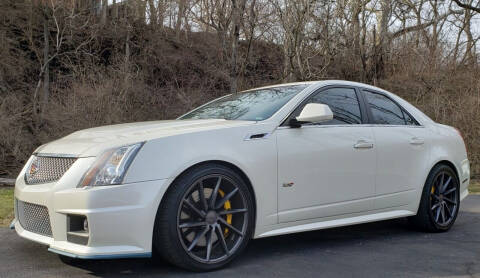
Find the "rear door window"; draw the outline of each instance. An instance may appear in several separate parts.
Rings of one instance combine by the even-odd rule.
[[[373,119],[376,124],[389,125],[406,125],[407,121],[405,117],[406,113],[394,102],[389,98],[381,94],[371,92],[367,91],[363,91],[366,98],[367,103],[372,113]],[[409,117],[409,122],[414,120]]]

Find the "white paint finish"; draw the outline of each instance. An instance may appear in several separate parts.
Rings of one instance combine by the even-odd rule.
[[[459,134],[453,128],[435,123],[417,109],[400,98],[383,90],[359,83],[334,81],[308,82],[309,86],[297,95],[269,119],[260,122],[211,120],[158,121],[116,125],[83,130],[40,147],[35,151],[42,153],[73,154],[80,157],[58,182],[25,186],[23,169],[16,180],[15,197],[21,200],[47,206],[52,222],[53,238],[44,237],[23,230],[17,221],[15,227],[20,236],[46,244],[55,249],[79,255],[140,254],[151,251],[154,219],[158,206],[168,188],[176,177],[191,166],[205,161],[218,160],[233,164],[245,173],[252,185],[256,203],[256,222],[254,237],[260,237],[346,225],[416,214],[422,189],[429,172],[436,163],[446,160],[453,164],[461,182],[461,199],[467,195],[470,172],[465,146]],[[423,127],[384,127],[369,125],[347,126],[315,126],[293,129],[279,126],[300,102],[318,89],[328,85],[340,85],[359,86],[383,92],[395,100],[420,122]],[[125,177],[123,185],[81,189],[75,188],[84,174],[102,152],[111,148],[144,141],[146,142],[135,158]],[[66,242],[66,213],[77,213],[87,215],[90,225],[91,240],[88,247]],[[260,140],[244,140],[249,136],[262,133],[269,134]],[[409,143],[413,137],[422,138],[424,142]],[[295,182],[292,187],[282,187],[285,182]]]
[[[312,218],[324,217],[335,214],[342,214],[373,209],[373,201],[363,199],[375,196],[375,148],[367,149],[357,149],[353,147],[361,140],[372,142],[374,141],[371,128],[366,126],[328,126],[314,125],[301,128],[286,128],[277,130],[278,152],[278,176],[279,190],[278,194],[279,222],[286,222]],[[292,187],[282,187],[283,183],[294,182]]]
[[[315,103],[309,103],[305,105],[300,114],[296,119],[301,122],[306,122],[317,123],[332,120],[333,118],[333,114],[331,110],[328,105]]]
[[[410,202],[409,193],[413,190],[422,188],[424,184],[424,177],[428,166],[430,140],[428,131],[422,127],[400,126],[372,126],[375,138],[377,161],[376,192],[376,196],[382,196],[387,200],[378,199],[375,205],[375,209],[380,209],[384,207],[390,207],[393,205],[405,205]],[[423,141],[423,144],[418,144],[419,141]]]
[[[24,230],[17,221],[15,227],[20,236],[48,245],[52,248],[80,255],[111,255],[127,253],[140,253],[151,252],[151,239],[153,235],[153,228],[155,217],[161,198],[168,187],[170,180],[158,180],[114,186],[97,187],[86,190],[77,188],[56,191],[54,186],[43,186],[41,192],[32,188],[41,186],[18,185],[22,194],[16,194],[17,198],[24,201],[42,204],[48,207],[50,216],[53,238],[38,235]],[[67,214],[78,214],[85,215],[89,222],[90,236],[89,247],[66,242],[67,226]],[[44,202],[39,202],[40,198]]]
[[[75,132],[67,136],[38,148],[35,152],[46,153],[53,153],[72,154],[82,157],[97,156],[107,149],[165,137],[198,132],[207,130],[212,132],[212,130],[253,124],[252,122],[242,121],[228,121],[220,119],[212,119],[210,120],[186,120],[178,121],[174,120],[166,121],[156,121],[132,123],[121,124],[91,128]]]
[[[244,172],[252,183],[256,199],[257,212],[256,217],[256,224],[260,225],[277,223],[277,184],[276,139],[275,133],[265,139],[259,140],[244,140],[246,134],[254,134],[270,132],[276,127],[265,123],[261,123],[233,128],[220,129],[168,137],[147,142],[140,151],[131,166],[125,178],[125,182],[132,182],[140,180],[151,180],[163,178],[174,178],[193,165],[206,161],[223,161],[233,164]]]

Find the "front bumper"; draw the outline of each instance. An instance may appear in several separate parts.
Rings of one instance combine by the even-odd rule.
[[[20,236],[49,246],[49,251],[72,257],[88,259],[135,257],[147,257],[151,256],[153,229],[157,210],[161,199],[166,190],[169,179],[139,182],[112,186],[95,187],[84,189],[76,187],[82,175],[93,161],[93,158],[82,158],[77,160],[61,179],[54,183],[49,183],[33,185],[26,185],[23,178],[23,170],[17,180],[15,188],[15,200],[45,206],[48,210],[52,236],[46,236],[26,230],[19,221],[14,221],[14,228]],[[68,227],[67,215],[83,215],[88,219],[88,242],[84,244],[70,242],[67,237]]]

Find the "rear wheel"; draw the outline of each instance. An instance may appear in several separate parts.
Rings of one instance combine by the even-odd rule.
[[[446,165],[437,165],[431,172],[424,187],[417,215],[410,219],[413,224],[423,230],[431,232],[439,232],[448,231],[453,225],[457,217],[460,203],[459,196],[459,185],[457,177],[453,169]]]
[[[158,211],[154,234],[154,246],[164,259],[178,266],[195,271],[205,271],[220,268],[236,257],[246,246],[252,234],[253,218],[253,204],[251,195],[247,186],[240,176],[234,170],[219,164],[207,164],[193,168],[176,180],[167,194]]]

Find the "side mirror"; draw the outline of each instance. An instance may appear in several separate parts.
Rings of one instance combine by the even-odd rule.
[[[305,105],[301,112],[299,116],[294,119],[290,122],[291,126],[296,127],[300,127],[302,123],[315,123],[328,121],[333,119],[333,114],[331,110],[327,104],[310,103]]]

